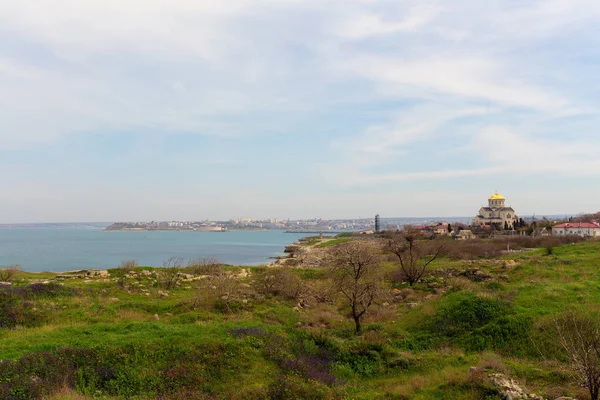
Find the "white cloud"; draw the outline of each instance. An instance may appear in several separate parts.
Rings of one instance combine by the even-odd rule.
[[[585,114],[588,127],[598,126],[597,84],[588,67],[598,61],[595,30],[600,19],[600,3],[593,0],[551,0],[540,2],[459,0],[455,1],[383,0],[148,0],[107,0],[0,1],[0,150],[41,146],[70,140],[70,135],[121,131],[166,135],[180,132],[231,137],[247,135],[292,135],[299,131],[328,133],[315,143],[315,150],[332,142],[325,176],[342,185],[384,185],[395,182],[451,181],[456,178],[532,174],[593,174],[600,169],[595,160],[599,145],[594,131],[578,132],[571,129],[571,123]],[[414,163],[419,148],[437,162]],[[320,179],[322,170],[304,178],[308,185]],[[460,154],[469,164],[454,163],[453,154]],[[260,154],[262,148],[247,148],[248,154]],[[561,130],[571,139],[556,138]],[[18,187],[25,198],[34,195]],[[223,158],[213,153],[215,164]],[[164,199],[164,204],[175,204],[173,199]],[[288,147],[273,150],[285,153]],[[299,136],[289,143],[306,139]]]
[[[383,13],[366,12],[362,9],[350,18],[344,18],[334,23],[332,29],[333,33],[346,39],[357,40],[368,38],[374,36],[403,32],[408,32],[417,30],[432,22],[442,9],[431,5],[417,5],[407,9],[404,16],[398,21],[389,21]]]
[[[449,56],[445,57],[436,56],[417,60],[408,59],[404,60],[378,56],[367,56],[345,61],[340,66],[341,70],[362,76],[387,88],[386,92],[404,98],[404,86],[420,88],[423,96],[440,95],[450,95],[468,98],[491,101],[496,104],[545,110],[560,110],[568,105],[567,101],[549,91],[535,87],[512,76],[509,68],[502,69],[496,62],[482,58]]]
[[[357,169],[351,174],[345,174],[347,185],[358,185],[392,182],[425,181],[435,181],[469,177],[487,177],[514,176],[520,179],[526,176],[553,176],[561,180],[566,176],[600,176],[600,143],[593,143],[569,140],[554,140],[532,136],[522,132],[517,133],[501,126],[490,126],[480,131],[471,137],[468,145],[457,149],[461,157],[476,162],[478,166],[469,168],[456,168],[454,164],[433,170],[425,171],[371,174],[361,171],[360,165],[354,164]],[[340,171],[348,170],[342,167]]]

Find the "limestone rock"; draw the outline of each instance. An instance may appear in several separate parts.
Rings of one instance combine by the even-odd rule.
[[[502,374],[492,374],[488,377],[491,383],[499,388],[498,393],[500,397],[504,400],[530,399],[535,400],[544,400],[543,396],[539,396],[534,394],[528,394],[519,386],[517,382],[509,378]]]

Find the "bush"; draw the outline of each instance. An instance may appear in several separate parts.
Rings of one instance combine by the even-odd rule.
[[[12,281],[14,277],[17,273],[22,271],[21,266],[17,264],[14,264],[1,269],[0,270],[0,282],[8,282]]]
[[[94,351],[86,349],[63,348],[52,351],[27,354],[17,361],[0,361],[0,399],[27,399],[40,398],[51,394],[66,385],[72,388],[81,385],[102,385],[104,379],[112,380],[113,372],[111,365],[102,363]]]
[[[484,326],[494,320],[512,312],[508,304],[498,299],[492,298],[479,297],[470,292],[458,292],[446,296],[445,302],[438,310],[436,314],[429,322],[429,329],[432,333],[436,333],[450,338],[464,335]]]
[[[529,344],[528,340],[532,327],[532,320],[527,316],[515,314],[512,308],[508,303],[496,298],[479,297],[470,292],[461,292],[448,295],[445,302],[431,319],[424,324],[427,332],[432,336],[437,336],[443,342],[444,340],[459,345],[468,351],[479,351],[487,349],[508,350],[513,354],[519,354],[528,353]]]
[[[548,237],[511,236],[509,237],[499,237],[488,240],[479,240],[457,241],[450,243],[446,252],[451,259],[460,260],[486,258],[496,258],[502,255],[506,249],[517,250],[532,248],[543,248],[551,253],[554,247],[565,244],[578,243],[586,239],[578,236]]]
[[[36,283],[25,287],[16,288],[12,287],[5,287],[0,289],[0,329],[13,329],[19,326],[32,327],[41,325],[45,319],[44,315],[40,312],[35,310],[31,301],[43,298],[54,298],[66,296],[73,296],[78,292],[74,289],[57,284],[53,283],[46,284]]]
[[[275,268],[271,269],[268,269],[259,274],[256,281],[257,290],[262,293],[280,295],[288,299],[297,300],[306,290],[306,288],[300,277],[293,271],[288,268]]]
[[[532,326],[532,322],[529,317],[517,315],[509,315],[500,317],[473,332],[473,334],[467,337],[464,342],[465,346],[468,350],[479,351],[486,349],[503,349],[510,345],[513,354],[519,350],[517,343],[527,338]]]
[[[216,275],[222,273],[222,266],[218,259],[211,257],[205,257],[198,259],[189,261],[187,269],[193,274],[198,275]]]
[[[300,379],[299,377],[291,375],[282,375],[275,378],[275,381],[269,386],[269,398],[272,400],[286,400],[309,399],[314,400],[325,399],[329,399],[333,398],[333,394],[329,388],[317,382],[306,382]]]
[[[137,260],[123,260],[119,265],[116,272],[121,275],[123,275],[136,268],[139,266]]]
[[[346,350],[339,350],[336,356],[337,364],[337,368],[349,368],[357,375],[365,377],[373,377],[384,371],[387,363],[386,357],[383,353],[383,345],[365,342],[360,342],[355,344]]]

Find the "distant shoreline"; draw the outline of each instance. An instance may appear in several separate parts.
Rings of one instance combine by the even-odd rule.
[[[256,228],[252,228],[244,229],[240,228],[230,229],[231,228],[223,229],[179,229],[175,228],[171,229],[159,229],[137,228],[121,228],[119,229],[105,229],[102,231],[109,232],[118,232],[122,231],[133,232],[212,232],[217,233],[237,231],[257,231],[278,230],[276,229]]]

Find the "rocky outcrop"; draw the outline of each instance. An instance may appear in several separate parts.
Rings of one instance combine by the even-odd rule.
[[[493,260],[488,259],[484,260],[468,260],[463,262],[468,265],[483,265],[500,266],[506,268],[513,268],[519,265],[519,263],[513,260]]]
[[[60,274],[56,276],[56,279],[67,279],[88,278],[106,278],[110,277],[109,271],[103,270],[74,270],[72,271],[68,271]]]
[[[517,382],[513,380],[502,374],[490,374],[488,377],[491,384],[498,388],[498,393],[502,400],[508,400],[526,399],[535,400],[545,400],[544,397],[533,394],[529,394],[522,388],[521,388]]]
[[[481,282],[487,280],[493,279],[493,276],[480,270],[479,268],[470,268],[459,274],[465,277],[470,280],[476,282]]]

